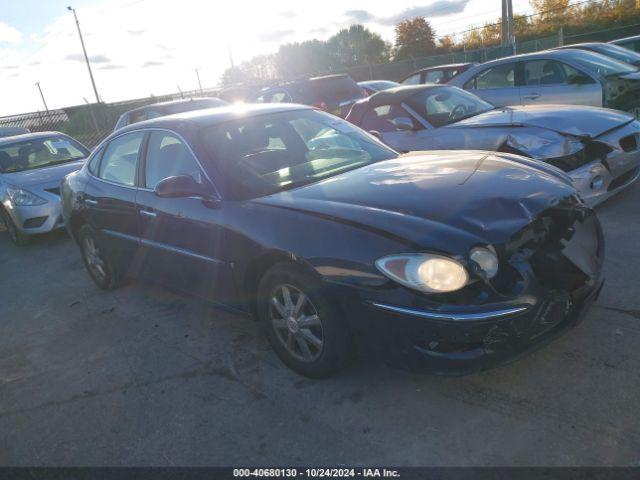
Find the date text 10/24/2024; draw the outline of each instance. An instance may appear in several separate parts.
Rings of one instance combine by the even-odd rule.
[[[233,476],[237,478],[247,477],[268,478],[293,478],[297,477],[314,478],[399,478],[401,474],[396,470],[381,468],[363,468],[359,469],[347,468],[308,468],[304,469],[288,468],[239,468],[233,470]]]

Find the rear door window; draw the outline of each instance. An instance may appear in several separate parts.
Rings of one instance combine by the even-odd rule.
[[[444,71],[442,70],[434,70],[426,72],[425,82],[428,83],[434,83],[438,84],[446,82],[447,79]]]
[[[515,63],[508,63],[495,66],[487,69],[483,71],[470,80],[464,87],[466,89],[476,89],[480,90],[485,89],[489,89],[508,88],[515,87]]]
[[[421,83],[421,74],[419,73],[417,74],[411,75],[411,76],[405,79],[402,83],[406,85],[417,85]]]

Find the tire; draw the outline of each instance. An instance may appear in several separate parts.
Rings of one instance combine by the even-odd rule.
[[[312,378],[325,378],[344,368],[351,357],[351,348],[350,335],[346,324],[335,309],[323,294],[317,281],[294,264],[280,263],[268,270],[259,283],[257,305],[259,320],[265,330],[269,342],[282,362],[297,373]],[[300,306],[296,304],[301,300],[300,294],[304,296],[304,301]],[[285,291],[289,292],[290,301],[286,302]],[[274,297],[279,304],[275,306]]]
[[[94,229],[90,225],[86,224],[79,229],[77,236],[85,268],[96,285],[103,290],[113,290],[119,285],[117,272],[109,258],[104,254],[99,245]]]
[[[4,210],[0,208],[2,220],[6,228],[10,238],[13,243],[17,246],[25,246],[29,244],[31,240],[30,236],[23,233],[18,230],[10,215]]]

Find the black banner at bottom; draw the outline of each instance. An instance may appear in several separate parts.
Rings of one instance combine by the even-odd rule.
[[[640,478],[640,468],[631,467],[390,467],[343,467],[108,467],[72,468],[60,467],[56,468],[40,467],[0,467],[0,480],[40,480],[119,480],[128,479],[143,480],[147,479],[176,480],[260,479],[359,479],[448,480],[500,480],[504,479],[523,480],[547,480],[554,479],[589,480],[593,479],[618,480],[635,480]]]

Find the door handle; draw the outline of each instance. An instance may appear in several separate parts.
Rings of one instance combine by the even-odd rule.
[[[85,203],[89,205],[93,205],[94,206],[98,204],[99,203],[95,200],[89,199],[84,199],[84,203]]]
[[[531,93],[533,94],[524,95],[524,98],[530,100],[534,100],[540,97],[541,95],[537,93]]]
[[[140,214],[149,217],[157,217],[157,214],[154,212],[150,210],[146,210],[142,209],[144,210],[140,210]]]

